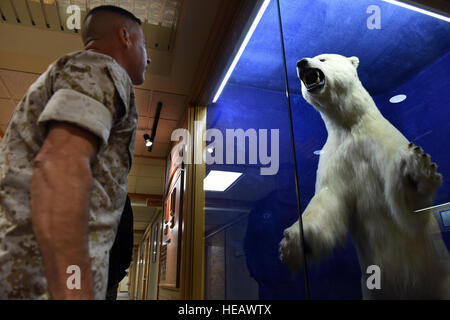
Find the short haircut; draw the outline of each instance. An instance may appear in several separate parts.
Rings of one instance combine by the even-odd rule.
[[[109,5],[103,5],[96,7],[89,11],[84,20],[84,23],[88,17],[92,15],[97,13],[104,12],[115,13],[123,17],[131,20],[139,24],[139,25],[143,25],[142,24],[141,20],[134,15],[134,14],[129,11],[117,6]]]
[[[128,11],[119,7],[110,5],[105,5],[96,7],[89,11],[84,20],[82,31],[82,39],[84,44],[85,44],[94,39],[103,39],[108,37],[114,30],[118,26],[125,25],[132,28],[142,25],[142,22],[135,15]]]

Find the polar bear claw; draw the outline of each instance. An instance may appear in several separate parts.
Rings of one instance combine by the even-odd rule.
[[[409,185],[407,189],[412,192],[411,196],[417,196],[422,197],[424,196],[428,199],[430,195],[433,195],[442,182],[442,175],[437,172],[438,165],[431,161],[431,155],[424,153],[424,149],[411,143],[408,146],[408,152],[402,164],[403,170],[403,175],[407,177]]]
[[[288,228],[283,233],[284,237],[280,244],[279,251],[280,256],[280,260],[286,264],[292,271],[298,270],[301,266],[302,257],[302,253],[300,245],[300,236],[299,227],[298,223],[296,223]]]

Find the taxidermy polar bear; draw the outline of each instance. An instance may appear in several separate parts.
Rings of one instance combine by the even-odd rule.
[[[450,299],[450,268],[447,249],[438,252],[436,247],[444,246],[439,227],[430,210],[414,214],[415,210],[431,206],[436,191],[443,177],[436,172],[437,166],[421,148],[413,145],[381,115],[369,93],[364,89],[357,75],[358,57],[349,58],[332,54],[325,54],[312,58],[302,59],[297,64],[298,75],[301,81],[303,97],[320,112],[328,132],[328,138],[322,150],[318,167],[315,194],[303,214],[303,222],[306,259],[314,261],[332,252],[333,248],[345,241],[349,231],[358,253],[362,274],[362,289],[364,299]],[[284,237],[280,244],[280,259],[294,270],[302,267],[303,256],[301,251],[299,221],[284,231]],[[381,289],[367,289],[366,280],[370,275],[365,272],[370,264],[379,266],[381,273]]]

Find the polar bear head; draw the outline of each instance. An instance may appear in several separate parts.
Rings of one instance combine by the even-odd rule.
[[[357,73],[357,68],[360,60],[356,57],[350,57],[350,58],[335,54],[322,54],[312,58],[306,58],[302,59],[297,62],[297,73],[301,83],[303,97],[311,104],[320,111],[328,111],[334,105],[341,103],[353,95],[355,89],[360,90],[362,86]]]

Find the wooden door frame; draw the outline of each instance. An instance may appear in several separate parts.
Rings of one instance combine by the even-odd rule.
[[[190,134],[191,142],[189,147],[188,158],[190,163],[186,164],[185,173],[185,187],[183,212],[182,251],[182,256],[180,290],[180,299],[191,300],[200,300],[204,299],[204,230],[205,214],[204,210],[205,202],[205,193],[203,189],[203,183],[206,167],[204,163],[195,163],[195,156],[201,159],[206,148],[206,144],[203,138],[206,128],[206,106],[197,106],[188,108],[188,130]]]

